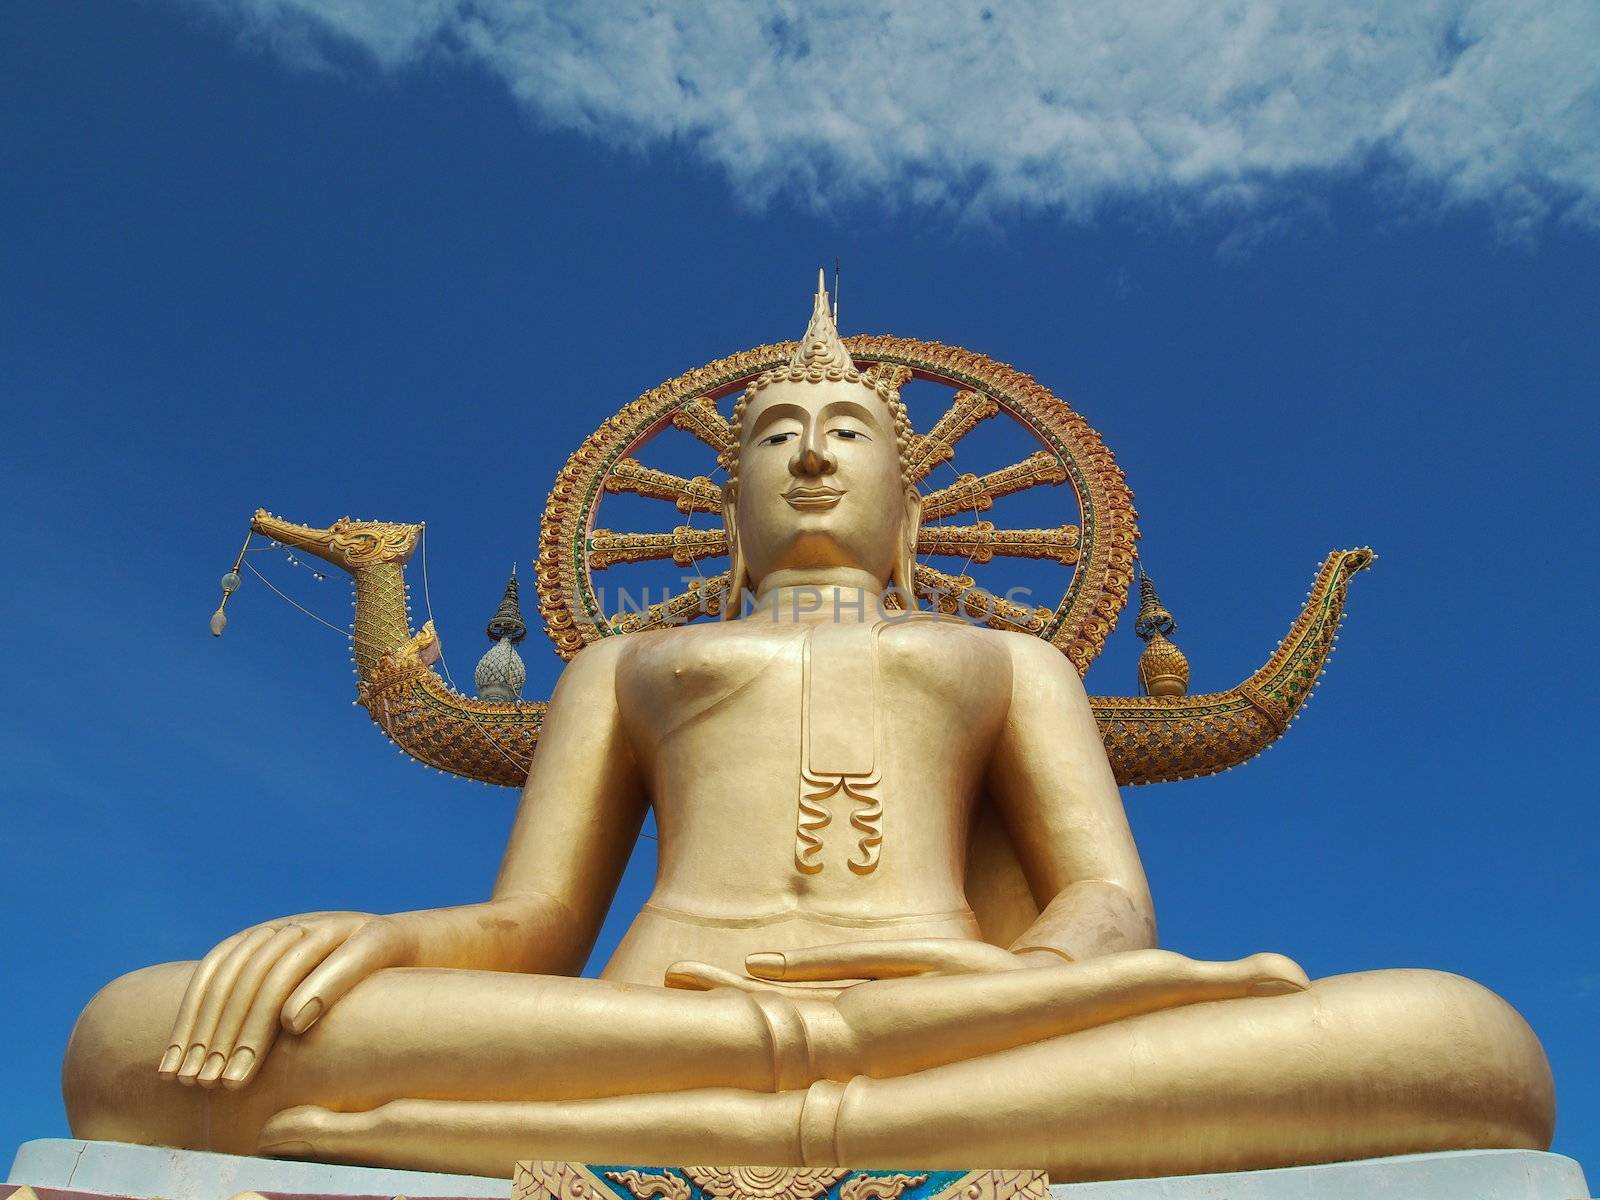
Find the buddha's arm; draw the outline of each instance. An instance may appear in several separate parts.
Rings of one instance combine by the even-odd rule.
[[[1046,642],[1024,635],[1008,635],[1013,671],[1012,701],[1002,735],[989,768],[988,788],[1007,823],[1041,915],[1013,944],[1014,951],[1049,951],[1074,960],[1156,945],[1155,919],[1148,887],[1097,727],[1079,677],[1067,659]]]
[[[617,642],[587,649],[567,668],[555,692],[498,882],[488,902],[381,916],[361,913],[315,913],[269,921],[236,934],[215,947],[195,968],[158,1071],[181,1082],[242,1088],[254,1078],[280,1030],[302,1035],[362,980],[387,967],[436,967],[576,975],[592,945],[643,819],[645,801],[617,720],[614,685]]]
[[[549,974],[578,975],[592,947],[641,829],[647,807],[645,792],[620,724],[615,688],[616,662],[624,640],[612,639],[585,648],[565,670],[555,690],[490,905],[519,912],[524,925],[514,936],[520,952],[512,969]]]
[[[350,939],[306,979],[284,1008],[287,1014],[318,998],[326,1006],[378,966],[434,967],[578,975],[597,935],[643,821],[645,802],[619,722],[615,693],[615,664],[620,641],[584,649],[564,671],[548,708],[544,729],[492,896],[487,902],[378,918]],[[311,1022],[293,1021],[291,1031],[302,1032]],[[359,944],[370,935],[376,944],[369,952]]]

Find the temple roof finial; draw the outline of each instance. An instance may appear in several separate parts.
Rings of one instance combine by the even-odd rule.
[[[1171,613],[1160,600],[1152,580],[1140,565],[1139,582],[1141,604],[1134,625],[1136,635],[1147,643],[1138,663],[1139,682],[1145,694],[1154,697],[1178,697],[1186,694],[1189,680],[1189,665],[1185,656],[1166,636],[1176,631],[1176,623]]]
[[[508,639],[513,642],[520,642],[527,635],[527,628],[520,612],[519,601],[519,582],[514,564],[500,604],[485,631],[492,640]]]
[[[479,699],[507,702],[519,700],[526,677],[526,670],[514,645],[526,636],[527,629],[520,612],[518,579],[514,564],[501,603],[485,629],[493,644],[476,666],[475,683]]]
[[[850,369],[855,365],[839,337],[829,300],[824,268],[819,268],[817,290],[814,298],[813,311],[807,328],[790,361],[790,366]]]

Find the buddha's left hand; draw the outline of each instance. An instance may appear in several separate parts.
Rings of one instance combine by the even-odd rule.
[[[1063,957],[1047,951],[1014,952],[985,942],[956,938],[927,938],[843,943],[752,954],[747,957],[745,977],[705,963],[679,962],[669,969],[665,982],[670,987],[698,990],[729,986],[752,990],[802,991],[812,995],[863,981],[932,974],[949,975],[995,972],[1062,964]]]

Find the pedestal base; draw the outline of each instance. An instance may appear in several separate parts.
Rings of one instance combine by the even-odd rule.
[[[54,1139],[28,1141],[19,1148],[6,1183],[107,1195],[172,1200],[227,1200],[246,1191],[328,1196],[472,1197],[508,1200],[512,1191],[510,1179],[321,1164],[160,1148],[123,1143]]]
[[[314,1164],[101,1142],[50,1139],[27,1142],[19,1149],[6,1183],[100,1195],[175,1200],[229,1200],[243,1192],[289,1193],[322,1197],[445,1197],[510,1199],[511,1179]],[[1404,1156],[1273,1170],[1052,1186],[1053,1200],[1573,1200],[1590,1196],[1582,1169],[1574,1160],[1555,1154],[1516,1150],[1482,1150]]]

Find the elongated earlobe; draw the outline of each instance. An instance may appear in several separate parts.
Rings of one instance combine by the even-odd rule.
[[[905,493],[906,515],[901,525],[896,555],[891,575],[891,582],[897,591],[904,597],[908,610],[915,608],[915,568],[917,539],[921,521],[922,496],[915,488],[908,487]]]
[[[749,585],[748,575],[738,536],[736,516],[736,487],[729,483],[723,488],[722,514],[728,540],[730,568],[727,590],[723,598],[721,620],[733,620],[739,617],[742,607],[742,598]]]

